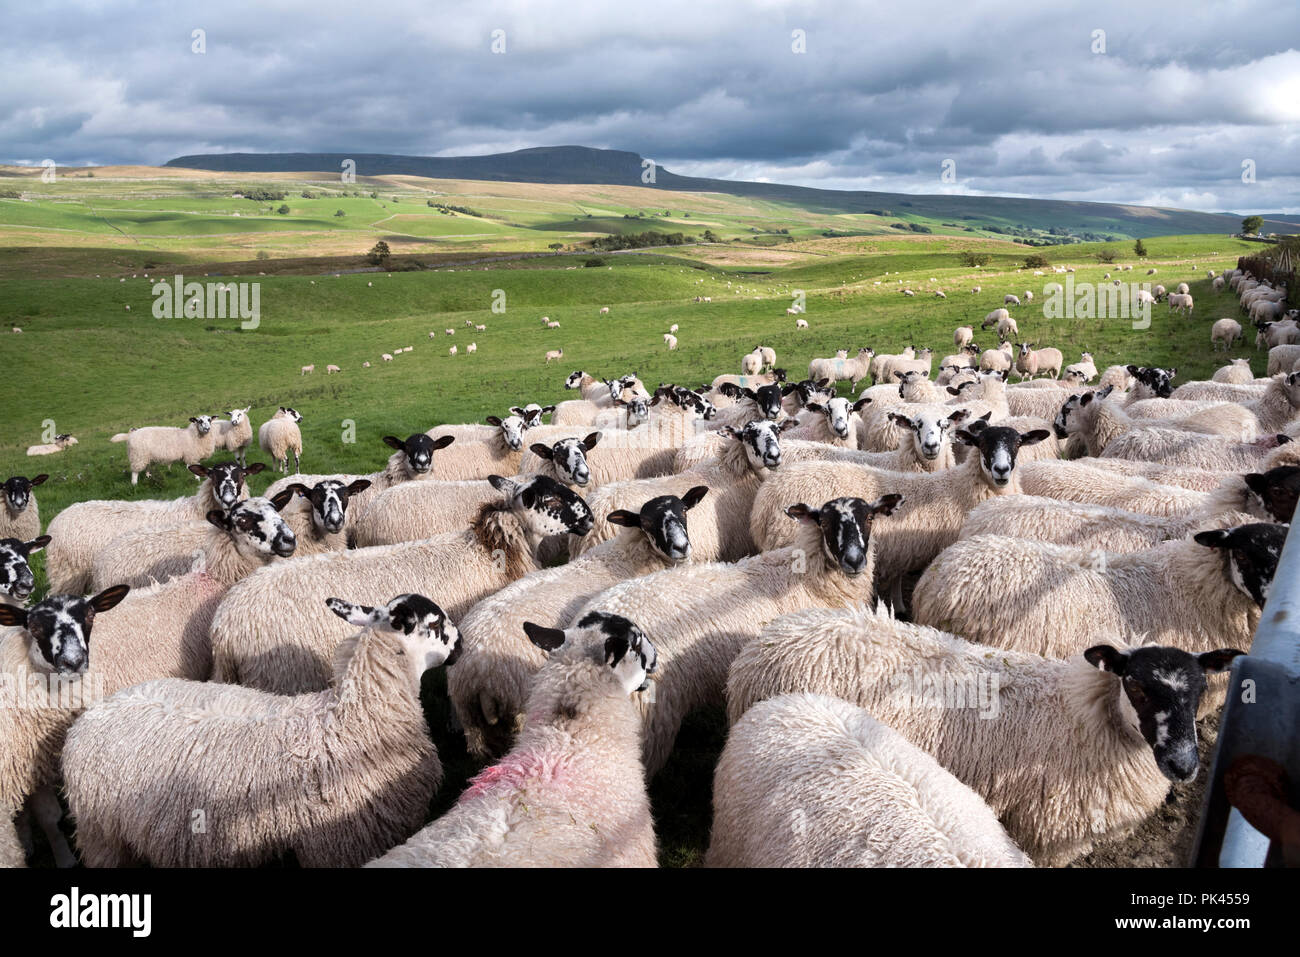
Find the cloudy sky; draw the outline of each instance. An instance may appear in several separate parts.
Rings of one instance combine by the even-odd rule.
[[[995,194],[1138,203],[1210,210],[1300,212],[1300,4],[1273,0],[1195,3],[1076,0],[927,3],[694,0],[446,3],[396,0],[371,5],[335,2],[186,4],[52,1],[9,6],[0,38],[0,163],[158,164],[182,154],[237,151],[322,151],[459,155],[568,144],[633,150],[678,173],[836,188]],[[193,53],[195,29],[205,30],[206,53]],[[944,160],[953,160],[955,181],[941,179]],[[504,31],[505,53],[491,51],[497,30]],[[1242,182],[1246,161],[1253,161],[1254,182]]]

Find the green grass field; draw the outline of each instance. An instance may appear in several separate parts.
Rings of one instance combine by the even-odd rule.
[[[575,368],[606,376],[635,371],[651,387],[664,380],[695,386],[722,372],[738,372],[741,355],[760,343],[771,346],[793,378],[803,378],[809,359],[864,345],[891,352],[911,342],[947,355],[955,326],[978,323],[1009,292],[1035,291],[1035,304],[1013,309],[1024,339],[1061,348],[1069,363],[1091,350],[1099,367],[1120,361],[1178,366],[1180,380],[1208,376],[1225,358],[1210,351],[1209,327],[1220,316],[1240,316],[1233,295],[1213,293],[1205,271],[1230,266],[1259,247],[1216,235],[1147,239],[1148,259],[1122,278],[1142,282],[1147,264],[1168,288],[1187,280],[1196,300],[1195,319],[1172,317],[1158,304],[1146,330],[1120,318],[1045,320],[1043,284],[1066,277],[1019,269],[1030,251],[1077,268],[1073,281],[1103,283],[1098,244],[1033,250],[998,239],[963,235],[902,236],[887,228],[865,236],[809,239],[819,216],[802,210],[781,221],[778,208],[693,195],[688,209],[657,207],[739,236],[758,224],[789,226],[797,241],[771,248],[736,243],[602,256],[603,266],[584,268],[589,253],[395,272],[311,268],[312,256],[360,256],[377,237],[422,236],[415,255],[459,238],[464,257],[485,259],[577,240],[574,230],[597,221],[604,232],[677,226],[662,220],[625,220],[610,195],[626,188],[595,187],[585,203],[574,188],[472,183],[482,195],[443,195],[439,200],[472,207],[484,217],[439,215],[404,181],[380,187],[380,199],[287,199],[292,216],[264,212],[271,205],[200,194],[212,184],[122,183],[98,179],[60,181],[58,198],[0,202],[0,244],[21,254],[0,271],[0,409],[0,475],[50,473],[37,492],[45,522],[70,503],[91,498],[168,498],[191,493],[197,483],[179,464],[129,486],[124,449],[107,438],[134,425],[183,424],[190,415],[250,406],[255,427],[281,404],[303,413],[304,472],[362,472],[381,467],[390,452],[379,439],[504,413],[510,405],[576,398],[561,383]],[[709,781],[723,726],[717,713],[688,721],[673,761],[652,787],[666,864],[694,864],[707,838]],[[151,281],[183,272],[187,280],[216,281],[223,263],[260,288],[260,326],[242,331],[236,319],[157,319],[152,314]],[[443,721],[433,728],[453,772],[442,797],[452,801],[471,765]],[[281,237],[297,274],[263,276],[249,252]],[[23,453],[49,430],[74,433],[81,443],[60,455],[31,459]],[[785,310],[801,290],[809,329],[799,332]],[[962,266],[958,253],[973,248],[991,255],[984,269]],[[1249,343],[1232,354],[1249,355],[1261,375],[1265,356]],[[668,353],[661,337],[675,322],[680,347]],[[1128,242],[1109,245],[1123,262],[1135,262]],[[408,346],[415,350],[386,363],[379,355]],[[546,365],[545,352],[563,347],[563,361]],[[251,480],[255,492],[270,484],[270,472]],[[976,342],[992,347],[995,337],[977,330]],[[560,323],[558,331],[541,327],[543,314]],[[250,461],[270,461],[254,446]]]

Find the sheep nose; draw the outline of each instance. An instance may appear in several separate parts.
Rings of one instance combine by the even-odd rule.
[[[846,550],[840,560],[840,566],[847,575],[858,575],[864,570],[866,562],[865,552],[861,548],[853,547]]]
[[[1169,755],[1159,762],[1160,768],[1167,778],[1175,781],[1184,783],[1194,780],[1198,772],[1199,763],[1195,748],[1172,755]]]
[[[10,587],[10,594],[15,597],[21,599],[26,599],[34,591],[34,579],[25,576],[21,578]]]

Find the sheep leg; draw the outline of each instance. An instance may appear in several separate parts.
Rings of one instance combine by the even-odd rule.
[[[59,826],[63,811],[57,796],[52,787],[43,787],[35,792],[31,798],[32,814],[43,833],[51,849],[57,868],[74,868],[78,862]]]
[[[294,455],[295,461],[295,474],[301,474],[300,461],[300,457],[299,453],[295,451]],[[287,456],[286,461],[287,463]]]
[[[131,483],[133,486],[137,485],[138,479],[138,473],[133,471],[131,474]]]
[[[903,577],[900,575],[893,579],[891,591],[891,610],[895,616],[900,615],[903,611],[904,598],[903,597]]]

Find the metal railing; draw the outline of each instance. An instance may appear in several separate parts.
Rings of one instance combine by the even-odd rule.
[[[1277,860],[1270,852],[1270,840],[1250,826],[1238,811],[1230,806],[1224,792],[1224,774],[1238,756],[1253,754],[1272,759],[1284,767],[1289,781],[1291,805],[1295,808],[1300,786],[1300,535],[1289,533],[1248,655],[1237,658],[1233,664],[1191,864],[1198,867],[1262,867]]]

